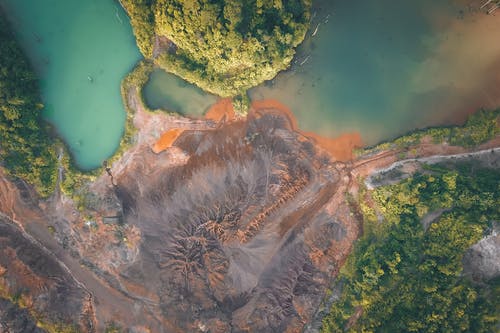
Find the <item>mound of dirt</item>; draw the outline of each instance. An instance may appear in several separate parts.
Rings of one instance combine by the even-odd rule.
[[[187,152],[189,158],[183,165],[162,167],[157,163],[136,163],[129,160],[129,171],[115,176],[117,180],[116,193],[124,208],[124,221],[138,228],[142,236],[139,255],[135,262],[125,265],[120,277],[123,283],[145,286],[149,293],[157,294],[162,315],[174,327],[183,332],[299,332],[319,305],[332,276],[348,252],[358,233],[358,226],[342,196],[349,180],[340,176],[337,166],[325,151],[316,148],[312,142],[295,131],[286,116],[276,111],[253,116],[247,122],[235,121],[215,130],[186,132],[175,142],[176,148]],[[141,161],[151,160],[143,155]]]
[[[318,326],[320,304],[360,232],[361,216],[356,204],[348,200],[347,192],[356,197],[360,178],[394,169],[403,151],[398,149],[376,153],[352,160],[352,148],[361,142],[356,134],[343,136],[336,141],[325,141],[299,131],[293,115],[276,101],[255,102],[248,119],[233,119],[224,112],[214,112],[212,119],[190,119],[145,111],[140,105],[137,90],[125,99],[135,111],[134,122],[138,128],[135,144],[101,176],[79,189],[78,196],[85,200],[86,210],[78,211],[76,203],[58,191],[49,200],[40,200],[26,184],[14,181],[0,171],[0,213],[0,257],[0,310],[0,330],[9,327],[13,332],[33,330],[31,313],[41,313],[50,321],[78,325],[83,332],[103,332],[111,321],[133,332],[300,332],[314,318],[314,327]],[[414,149],[421,157],[461,153],[470,157],[473,152],[462,148],[424,143]],[[489,243],[482,246],[480,255],[485,265],[496,259]],[[22,310],[11,295],[19,295],[29,311]],[[488,164],[498,164],[491,151],[487,153]],[[498,141],[492,141],[480,149],[498,147]],[[10,220],[22,225],[24,230],[18,229]],[[160,149],[153,149],[156,143],[163,145]],[[230,107],[227,101],[218,105]]]

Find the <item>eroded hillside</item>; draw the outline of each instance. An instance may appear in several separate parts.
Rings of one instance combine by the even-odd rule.
[[[54,251],[56,256],[70,268],[77,279],[81,278],[92,294],[97,326],[101,328],[114,321],[125,327],[147,328],[153,332],[198,331],[225,332],[249,332],[299,331],[311,318],[323,299],[326,289],[358,235],[358,222],[344,196],[350,183],[345,164],[335,161],[312,141],[294,130],[288,116],[276,110],[256,110],[248,119],[216,123],[212,121],[184,122],[178,118],[168,120],[166,115],[153,115],[139,109],[136,115],[136,125],[141,125],[137,144],[109,169],[113,180],[105,173],[79,193],[87,205],[87,211],[78,211],[75,202],[58,192],[47,202],[33,202],[29,193],[23,196],[5,179],[4,203],[4,212],[22,225],[30,215],[35,223],[27,223],[27,229]],[[185,126],[185,130],[172,147],[156,155],[151,149],[155,137],[149,130],[162,122],[171,126]]]

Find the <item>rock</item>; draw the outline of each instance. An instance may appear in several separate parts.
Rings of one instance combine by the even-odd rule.
[[[490,234],[482,239],[471,247],[466,253],[463,260],[464,264],[464,273],[470,276],[477,281],[487,281],[500,276],[500,223],[495,223]]]

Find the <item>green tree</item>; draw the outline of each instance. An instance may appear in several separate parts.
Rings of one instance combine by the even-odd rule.
[[[57,170],[56,166],[57,162],[55,149],[47,134],[48,128],[41,118],[40,111],[42,107],[37,80],[26,58],[16,41],[4,15],[0,10],[0,144],[0,162],[11,175],[25,180],[36,187],[41,195],[46,196],[53,192],[56,182]]]
[[[499,279],[480,285],[474,284],[462,274],[462,258],[466,250],[480,239],[492,221],[498,221],[500,217],[500,171],[495,169],[485,169],[473,164],[460,164],[451,170],[443,166],[434,166],[427,171],[393,185],[380,187],[369,193],[375,203],[373,209],[383,214],[383,222],[374,221],[371,212],[365,216],[364,229],[365,233],[357,243],[354,250],[340,274],[340,280],[344,281],[344,288],[340,300],[333,305],[329,314],[324,318],[322,332],[493,332],[498,322],[498,307],[500,296]],[[425,230],[421,224],[419,210],[429,211],[445,207],[449,209]],[[370,212],[365,208],[362,212]]]
[[[294,55],[294,49],[304,38],[310,19],[311,0],[266,1],[256,0],[195,0],[191,1],[173,0],[146,0],[138,1],[126,0],[122,2],[130,17],[139,46],[146,57],[155,56],[155,61],[163,68],[210,92],[226,98],[245,94],[246,90],[266,80],[270,80],[280,71],[288,67]],[[155,43],[155,36],[168,40],[168,47],[161,48],[161,43]]]

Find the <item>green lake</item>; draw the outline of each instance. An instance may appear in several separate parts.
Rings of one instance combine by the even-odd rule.
[[[14,29],[41,79],[41,89],[45,108],[42,115],[54,125],[60,135],[69,146],[78,166],[85,170],[97,167],[116,150],[124,130],[125,114],[120,92],[120,82],[141,57],[136,45],[128,18],[118,2],[106,0],[0,0],[0,4],[8,15]]]
[[[488,15],[478,10],[481,0],[431,0],[409,1],[386,0],[330,1],[315,1],[312,26],[290,69],[249,92],[252,99],[274,98],[289,106],[297,117],[300,128],[331,137],[347,132],[360,132],[366,144],[372,144],[416,128],[461,122],[467,114],[481,107],[491,108],[500,106],[500,15]],[[116,150],[123,131],[125,116],[120,94],[120,81],[140,58],[127,17],[116,0],[0,0],[0,4],[9,15],[15,30],[41,78],[45,118],[52,123],[69,146],[79,166],[86,169],[97,167]],[[148,106],[195,116],[201,115],[217,99],[182,80],[161,71],[155,71],[143,91]]]
[[[365,144],[372,144],[395,137],[411,130],[430,126],[462,123],[468,114],[480,108],[497,108],[500,104],[500,15],[489,15],[478,9],[483,1],[459,0],[431,0],[409,1],[384,0],[332,1],[314,1],[312,24],[304,42],[299,48],[290,70],[279,74],[275,79],[249,91],[252,100],[275,99],[289,106],[297,117],[300,128],[331,137],[347,132],[360,132]],[[144,90],[145,101],[153,108],[159,107],[196,116],[205,111],[212,98],[171,75],[159,71],[154,73]]]
[[[184,115],[197,116],[201,116],[207,111],[209,107],[217,101],[217,97],[213,95],[206,93],[199,88],[178,77],[159,69],[153,72],[143,90],[143,96],[148,107],[152,109],[161,109],[179,113]]]
[[[278,75],[274,80],[250,91],[251,99],[277,99],[290,107],[298,119],[299,126],[303,129],[331,137],[347,132],[360,132],[364,142],[370,144],[389,139],[412,129],[464,121],[466,115],[482,107],[493,108],[500,106],[500,15],[490,15],[478,10],[483,1],[457,0],[423,0],[415,1],[381,0],[363,0],[317,1],[313,12],[314,18],[306,39],[299,49],[291,70]]]

